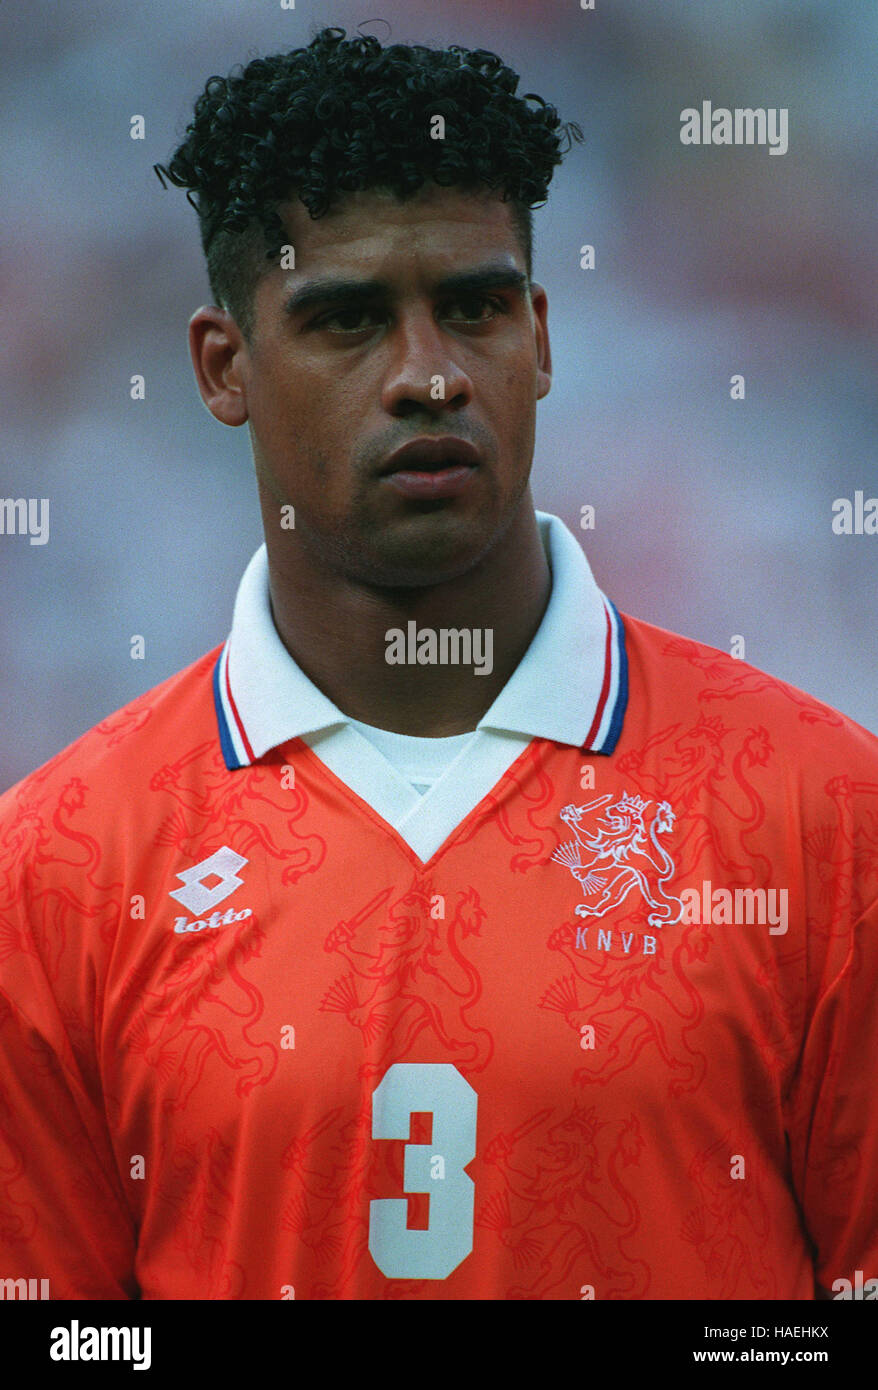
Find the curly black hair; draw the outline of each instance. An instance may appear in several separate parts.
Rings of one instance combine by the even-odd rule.
[[[332,27],[321,30],[306,48],[253,60],[224,77],[211,76],[196,103],[194,117],[167,166],[154,165],[159,179],[187,189],[187,197],[198,214],[211,291],[248,338],[252,331],[253,292],[260,276],[288,240],[276,209],[296,195],[314,219],[321,216],[349,192],[379,187],[405,199],[431,180],[441,186],[496,189],[511,204],[531,275],[532,243],[531,208],[545,201],[553,171],[573,139],[582,140],[581,128],[571,122],[562,126],[557,111],[536,94],[515,95],[519,77],[492,52],[452,46],[446,50],[397,44],[384,48],[373,35],[346,39],[344,29]],[[445,139],[431,139],[431,120],[438,114],[445,118]]]

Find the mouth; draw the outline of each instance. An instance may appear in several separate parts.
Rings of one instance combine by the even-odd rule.
[[[423,438],[410,441],[393,452],[382,467],[380,476],[397,491],[408,497],[428,500],[456,496],[468,486],[480,465],[482,459],[477,449],[467,441],[453,437]]]

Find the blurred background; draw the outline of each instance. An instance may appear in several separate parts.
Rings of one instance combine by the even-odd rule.
[[[536,277],[548,288],[555,381],[539,412],[533,488],[537,506],[561,515],[582,540],[599,583],[623,611],[727,650],[734,634],[746,638],[746,660],[803,688],[878,733],[878,536],[832,534],[832,500],[878,495],[876,365],[878,318],[878,7],[809,0],[598,0],[593,13],[574,0],[370,0],[370,4],[219,0],[60,3],[35,0],[0,11],[0,175],[4,197],[0,257],[0,361],[3,420],[0,497],[50,498],[50,543],[32,547],[24,535],[0,535],[0,790],[9,786],[102,718],[225,639],[239,577],[262,536],[247,435],[216,424],[198,398],[185,342],[188,314],[209,298],[194,215],[182,190],[163,191],[151,168],[171,155],[206,79],[254,56],[304,44],[326,23],[373,33],[382,40],[493,48],[584,134],[556,175],[548,207],[536,213]],[[789,150],[681,145],[679,112],[706,99],[716,107],[788,107]],[[146,376],[146,400],[129,399],[132,374]],[[580,246],[595,245],[596,269],[580,270]],[[580,508],[596,507],[596,529],[579,531]],[[730,376],[746,377],[746,400],[730,399]],[[130,659],[131,634],[145,636],[146,660]],[[131,116],[145,117],[146,139],[129,138]]]

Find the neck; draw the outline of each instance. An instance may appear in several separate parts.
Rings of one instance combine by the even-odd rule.
[[[275,625],[284,645],[307,676],[343,712],[360,721],[398,733],[437,737],[458,734],[474,729],[515,670],[540,625],[551,591],[551,575],[528,491],[509,530],[473,570],[453,581],[421,589],[385,591],[356,584],[337,572],[316,574],[299,549],[268,545],[270,592]],[[492,660],[477,674],[473,664],[389,664],[386,658],[388,629],[400,629],[406,635],[411,621],[420,629],[478,629],[492,632]]]

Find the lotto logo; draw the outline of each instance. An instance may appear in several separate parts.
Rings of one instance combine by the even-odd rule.
[[[237,873],[249,861],[227,846],[223,846],[211,856],[176,875],[185,887],[170,891],[169,895],[198,917],[213,909],[244,883]],[[220,880],[208,888],[206,881],[212,878]]]
[[[228,925],[233,922],[248,919],[252,914],[252,909],[246,908],[237,912],[230,907],[225,914],[221,914],[217,911],[213,912],[210,919],[189,921],[184,917],[178,917],[175,922],[174,931],[179,934],[190,932],[197,932],[208,928],[215,929],[222,925]]]

